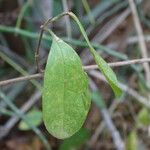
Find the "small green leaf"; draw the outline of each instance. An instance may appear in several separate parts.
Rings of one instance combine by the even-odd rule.
[[[43,100],[42,102],[44,123],[48,131],[54,136],[60,139],[68,138],[78,131],[82,126],[86,118],[90,106],[91,100],[88,85],[88,80],[87,75],[82,68],[82,65],[79,57],[73,49],[66,43],[54,35],[50,52],[49,54],[44,77]]]
[[[26,115],[26,116],[29,122],[33,124],[35,126],[37,126],[41,124],[42,120],[42,115],[41,111],[37,110],[33,110],[29,111]],[[30,130],[31,128],[23,121],[22,120],[19,124],[19,129],[22,130]]]
[[[89,139],[90,135],[89,131],[87,129],[83,128],[81,128],[78,132],[71,137],[67,139],[66,138],[60,146],[59,150],[68,150],[77,149],[82,145]]]
[[[69,15],[75,20],[79,27],[81,32],[85,39],[90,49],[90,51],[92,54],[95,60],[97,65],[98,65],[99,69],[99,71],[100,69],[106,78],[108,82],[112,88],[116,96],[117,97],[121,96],[122,92],[121,88],[119,87],[117,78],[115,74],[111,68],[105,61],[101,56],[100,57],[94,48],[93,48],[90,42],[84,29],[78,18],[77,19],[76,15],[71,12],[69,12]]]
[[[142,108],[138,114],[138,123],[146,126],[150,124],[150,117],[149,112],[146,108]]]
[[[135,130],[133,130],[128,136],[126,144],[126,150],[137,150],[138,146],[137,148],[138,145],[138,141],[137,134]]]
[[[96,51],[95,51],[93,55],[97,64],[99,68],[102,72],[106,78],[113,90],[117,98],[118,97],[122,95],[122,91],[119,86],[118,83],[118,82],[117,78],[115,74],[111,68],[102,57],[98,55]]]

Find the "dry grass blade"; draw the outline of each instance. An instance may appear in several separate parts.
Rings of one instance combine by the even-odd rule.
[[[2,86],[12,83],[20,82],[21,81],[30,80],[38,78],[42,78],[43,77],[43,73],[37,73],[39,74],[35,74],[21,77],[16,78],[3,81],[0,81],[0,86]],[[116,67],[128,65],[139,63],[139,64],[142,63],[150,62],[150,58],[145,58],[147,59],[138,59],[126,61],[115,62],[113,63],[107,63],[112,67]],[[96,65],[91,65],[89,66],[83,66],[83,67],[86,71],[96,69],[99,67]]]
[[[148,53],[147,53],[148,51],[146,47],[145,41],[144,39],[142,27],[140,23],[140,22],[136,8],[135,4],[133,0],[128,0],[131,8],[133,18],[135,26],[138,36],[139,44],[141,51],[142,57],[144,58],[148,58]],[[146,75],[146,79],[150,86],[150,68],[148,63],[144,63],[143,65],[145,70]]]

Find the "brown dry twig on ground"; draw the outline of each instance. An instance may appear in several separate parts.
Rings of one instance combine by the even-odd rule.
[[[35,74],[26,76],[20,77],[15,78],[2,81],[0,81],[0,86],[3,86],[11,83],[15,83],[21,81],[30,80],[38,78],[42,78],[43,77],[43,73],[39,73]],[[141,59],[136,59],[132,60],[124,61],[109,63],[108,62],[109,66],[114,67],[127,66],[125,65],[138,64],[143,63],[150,62],[150,58],[145,58]],[[99,67],[96,65],[91,65],[87,66],[83,66],[83,69],[87,71],[90,70],[96,69]]]
[[[144,38],[143,33],[142,27],[140,23],[140,22],[136,8],[135,4],[133,0],[128,0],[129,2],[129,3],[131,10],[132,14],[135,27],[137,32],[139,44],[141,51],[142,57],[144,58],[148,58],[148,53]],[[144,63],[143,65],[146,75],[146,79],[149,85],[150,83],[150,68],[148,63]]]

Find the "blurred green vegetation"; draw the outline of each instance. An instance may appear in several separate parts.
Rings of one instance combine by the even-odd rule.
[[[145,108],[142,104],[138,102],[139,97],[148,99],[149,93],[149,85],[145,80],[145,76],[142,65],[131,65],[126,67],[115,68],[114,70],[122,83],[134,90],[135,97],[133,98],[127,90],[124,91],[124,94],[118,102],[114,101],[114,96],[109,88],[105,83],[90,75],[90,79],[97,85],[98,90],[93,89],[90,84],[93,97],[92,107],[83,129],[69,139],[63,141],[57,140],[48,134],[41,120],[41,92],[43,83],[42,79],[25,81],[0,87],[0,149],[10,149],[8,142],[13,139],[17,141],[17,136],[21,139],[26,139],[28,145],[32,150],[34,136],[38,137],[43,149],[59,149],[63,150],[82,149],[115,149],[111,134],[105,124],[100,110],[105,109],[110,112],[110,117],[116,128],[120,134],[128,150],[133,150],[139,148],[146,149],[150,149],[149,131],[150,121],[149,109]],[[62,0],[46,0],[42,1],[38,0],[0,0],[0,81],[12,78],[37,73],[34,55],[39,36],[40,27],[46,20],[59,14],[64,11]],[[68,9],[76,14],[82,23],[91,41],[92,45],[103,58],[109,62],[139,58],[142,56],[138,44],[138,40],[135,42],[130,42],[133,37],[137,39],[135,28],[133,24],[133,19],[130,14],[125,18],[123,22],[116,24],[118,18],[129,8],[128,1],[116,0],[68,0],[67,5]],[[84,65],[90,65],[94,62],[87,51],[88,46],[82,36],[74,22],[70,19],[72,37],[68,37],[66,31],[66,20],[64,17],[49,27],[60,37],[75,48],[82,60]],[[141,1],[135,0],[139,16],[144,32],[144,37],[148,37],[146,41],[147,47],[149,50],[150,18],[149,11],[150,5],[150,1],[143,0]],[[40,49],[40,63],[44,69],[51,42],[51,37],[45,32]],[[113,32],[106,35],[107,31],[114,27]],[[107,36],[104,41],[99,42],[103,36]],[[30,115],[32,109],[35,109],[34,113]],[[99,126],[101,126],[101,130],[97,130]],[[38,118],[35,123],[36,116]],[[27,131],[21,131],[25,129]]]

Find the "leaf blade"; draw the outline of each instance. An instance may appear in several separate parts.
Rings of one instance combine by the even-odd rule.
[[[122,91],[118,84],[118,81],[116,76],[112,69],[109,66],[102,57],[98,55],[98,54],[91,44],[85,31],[82,25],[77,17],[74,13],[70,12],[69,13],[69,14],[75,21],[78,25],[79,28],[87,43],[90,49],[90,51],[92,54],[98,66],[100,71],[102,71],[102,72],[106,78],[108,82],[112,88],[117,98],[118,97],[122,95]]]
[[[48,131],[54,136],[60,139],[63,139],[71,136],[80,129],[84,122],[88,112],[90,105],[90,99],[88,87],[88,81],[86,73],[83,71],[81,62],[79,57],[73,49],[67,44],[63,41],[57,37],[54,37],[51,48],[50,54],[49,54],[44,77],[43,102],[42,100],[43,113],[43,117],[45,125]]]
[[[95,52],[93,55],[97,64],[99,68],[102,72],[106,78],[114,92],[116,97],[120,97],[122,95],[122,91],[118,84],[118,82],[117,78],[115,74],[111,68],[102,57],[98,55],[96,51]]]

